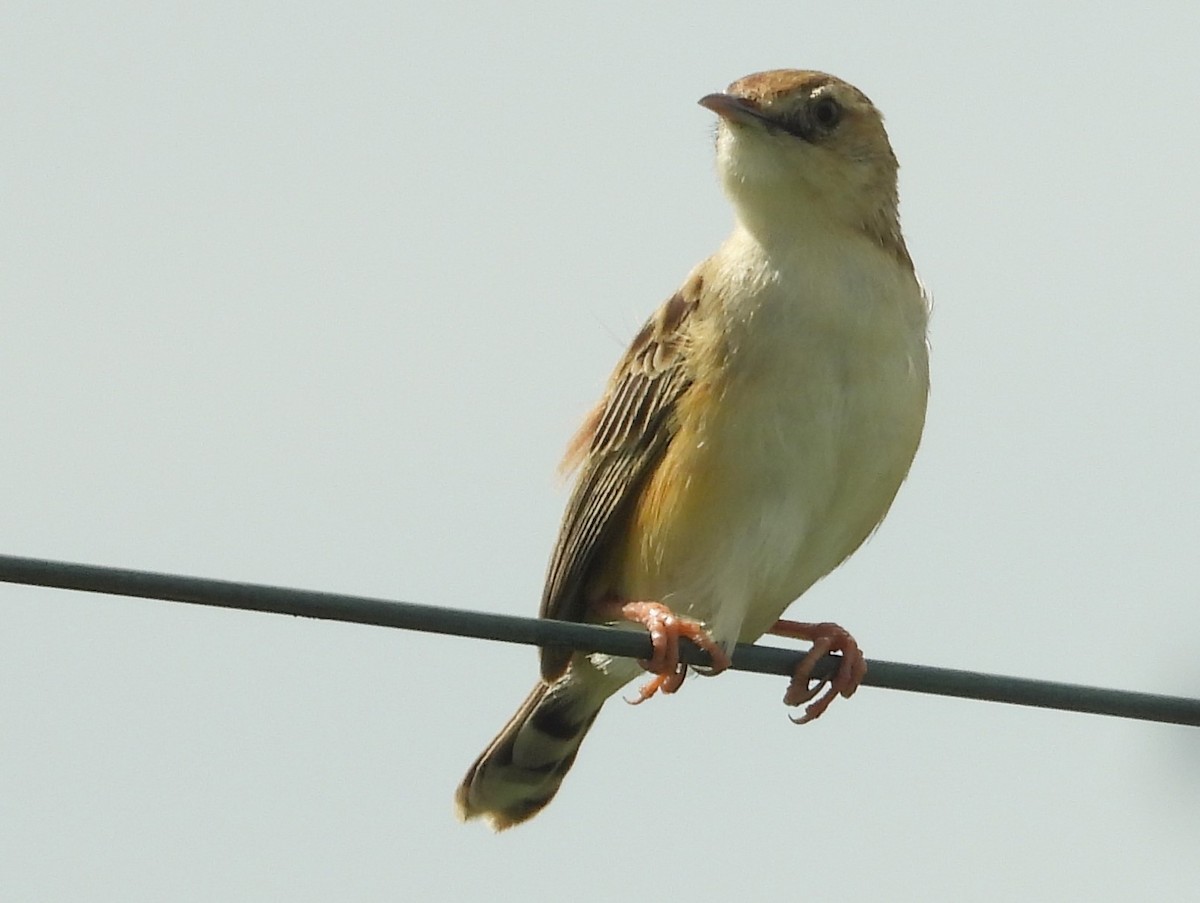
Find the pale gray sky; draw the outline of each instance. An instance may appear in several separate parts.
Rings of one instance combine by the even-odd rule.
[[[564,498],[553,469],[566,440],[636,327],[727,231],[731,217],[711,171],[711,115],[694,101],[747,72],[783,66],[826,69],[859,85],[884,110],[902,167],[902,211],[911,250],[933,295],[933,390],[924,447],[884,529],[791,612],[845,623],[874,657],[1187,695],[1200,695],[1200,366],[1200,169],[1200,5],[705,3],[520,4],[144,4],[119,2],[55,7],[10,3],[1,29],[0,255],[0,551],[532,615]],[[537,671],[532,649],[180,605],[0,585],[0,899],[30,901],[603,900],[665,892],[697,900],[833,897],[900,901],[1184,899],[1200,881],[1200,731],[867,690],[807,729],[791,726],[779,701],[786,681],[731,673],[635,709],[611,702],[554,804],[534,822],[501,836],[453,820],[450,796],[464,769],[524,696]]]

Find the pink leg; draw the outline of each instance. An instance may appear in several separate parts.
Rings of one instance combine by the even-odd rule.
[[[785,704],[791,706],[809,703],[802,717],[790,719],[800,725],[817,719],[838,695],[848,698],[854,694],[867,672],[866,660],[852,636],[839,625],[826,622],[817,624],[780,620],[767,632],[774,635],[809,641],[814,645],[798,665],[784,697]],[[810,687],[812,670],[820,659],[832,652],[841,653],[841,663],[836,674],[831,678],[820,680]],[[817,698],[825,684],[829,684],[828,690]]]
[[[667,606],[658,602],[638,601],[630,602],[610,601],[599,606],[597,613],[603,618],[628,620],[645,626],[650,635],[653,647],[652,658],[639,662],[644,668],[657,676],[638,690],[638,698],[628,701],[632,704],[638,704],[650,698],[660,690],[666,694],[674,693],[681,687],[687,672],[687,665],[679,661],[679,641],[681,637],[690,640],[709,654],[712,660],[711,674],[717,674],[729,667],[731,662],[729,656],[712,638],[701,622],[684,616],[677,615]]]

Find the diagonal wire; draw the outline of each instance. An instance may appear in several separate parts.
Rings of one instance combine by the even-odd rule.
[[[316,618],[531,645],[554,645],[640,659],[650,658],[651,645],[647,634],[602,626],[512,616],[391,601],[382,599],[30,558],[0,555],[0,582],[15,583]],[[864,684],[882,688],[1187,725],[1200,726],[1200,700],[876,660],[870,660]],[[791,675],[805,651],[739,643],[732,656],[734,669],[759,673]],[[683,643],[680,657],[690,664],[709,664],[708,655],[690,643]],[[830,675],[836,668],[840,657],[827,655],[813,672],[818,677]]]

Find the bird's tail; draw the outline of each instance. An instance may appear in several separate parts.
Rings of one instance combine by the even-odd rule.
[[[464,820],[482,816],[498,831],[520,823],[535,815],[551,801],[575,759],[580,745],[609,694],[583,682],[561,679],[553,684],[539,683],[513,717],[470,768],[456,792],[455,801],[459,817]]]

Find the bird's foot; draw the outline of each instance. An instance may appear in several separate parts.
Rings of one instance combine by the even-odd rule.
[[[615,619],[627,620],[643,625],[649,632],[654,651],[650,659],[638,661],[641,666],[656,676],[638,690],[637,698],[626,701],[632,704],[640,704],[660,691],[666,694],[674,693],[681,687],[689,666],[679,660],[679,639],[686,638],[711,655],[712,664],[708,673],[713,674],[719,673],[729,667],[731,660],[723,648],[715,642],[709,632],[699,620],[675,614],[668,606],[658,602],[635,601],[622,603],[616,601],[605,604],[606,614]]]
[[[810,723],[821,715],[838,695],[848,698],[854,694],[867,672],[866,660],[853,637],[839,625],[831,623],[809,623],[780,620],[767,632],[774,635],[809,641],[814,645],[797,666],[784,698],[784,703],[790,707],[808,703],[804,715],[799,718],[788,717],[796,724]],[[833,652],[841,653],[841,662],[835,674],[827,678],[812,678],[812,672],[817,663],[826,655]],[[827,683],[828,687],[822,695],[821,690]]]

